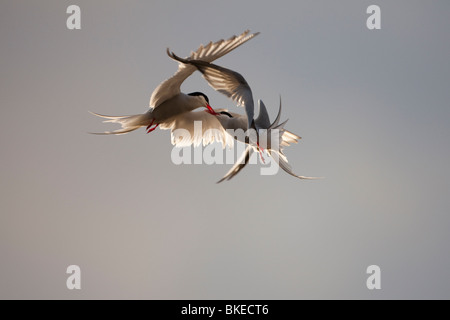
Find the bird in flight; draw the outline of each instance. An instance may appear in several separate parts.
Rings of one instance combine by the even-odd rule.
[[[300,179],[317,179],[313,177],[300,176],[293,173],[282,150],[282,148],[298,141],[300,137],[284,129],[285,122],[279,124],[281,112],[281,97],[278,115],[274,122],[270,123],[267,111],[263,102],[259,101],[260,112],[258,117],[254,120],[254,106],[253,95],[250,87],[242,75],[236,72],[211,63],[259,34],[246,31],[238,36],[234,36],[227,40],[222,40],[200,47],[187,58],[180,58],[167,48],[167,54],[179,63],[177,72],[170,78],[162,82],[154,91],[151,96],[149,110],[143,114],[127,116],[109,116],[93,113],[99,117],[106,118],[106,122],[119,123],[122,128],[115,131],[97,134],[124,134],[142,127],[147,127],[147,133],[154,131],[158,127],[171,130],[172,144],[181,147],[191,145],[197,146],[201,144],[205,145],[214,142],[221,142],[223,146],[233,146],[235,135],[230,134],[230,130],[240,129],[246,132],[250,129],[256,130],[256,142],[247,136],[243,139],[237,139],[248,145],[241,157],[224,177],[219,182],[231,179],[249,162],[250,157],[254,151],[258,151],[262,157],[263,148],[259,145],[259,131],[265,129],[268,134],[268,142],[264,147],[269,155],[274,159],[284,171]],[[245,107],[245,115],[229,112],[225,109],[214,109],[210,106],[208,97],[203,92],[182,93],[180,89],[182,83],[196,70],[200,71],[209,84],[217,91],[223,93],[239,105]],[[196,132],[194,123],[201,120],[202,128],[200,133]],[[269,133],[278,132],[277,139],[271,142]],[[177,136],[176,131],[183,128],[188,135]],[[204,107],[206,112],[197,112],[193,110]]]
[[[248,127],[247,116],[231,112],[228,109],[220,109],[215,109],[213,113],[208,110],[200,112],[190,112],[179,115],[172,118],[171,122],[167,122],[161,129],[171,129],[172,143],[178,147],[183,147],[192,145],[197,146],[201,144],[206,145],[214,142],[218,142],[222,144],[223,148],[234,146],[234,139],[248,145],[243,153],[233,166],[218,183],[232,178],[240,172],[248,163],[254,151],[259,151],[262,149],[250,139],[248,134],[244,135],[235,134],[240,128],[242,132],[247,132]],[[259,100],[259,116],[254,120],[255,126],[261,130],[266,130],[265,150],[284,171],[289,174],[300,179],[306,179],[311,180],[320,178],[314,177],[301,176],[294,173],[286,157],[283,152],[283,148],[297,142],[302,138],[284,128],[287,120],[280,124],[282,106],[280,97],[280,104],[278,114],[275,120],[271,123],[267,110],[263,101]],[[195,122],[201,122],[201,132],[196,132]],[[178,134],[180,129],[183,134]]]
[[[163,125],[173,117],[203,107],[207,109],[213,114],[215,114],[214,109],[210,106],[208,97],[204,93],[198,92],[194,92],[186,94],[182,93],[180,89],[181,84],[197,69],[196,66],[179,63],[178,71],[170,78],[162,82],[153,92],[150,99],[149,110],[143,114],[124,116],[108,116],[96,113],[94,115],[107,119],[105,122],[118,123],[123,128],[113,131],[109,131],[96,134],[124,134],[135,130],[141,127],[147,127],[147,133],[151,132],[161,125]],[[255,33],[251,34],[248,30],[238,36],[234,36],[226,40],[220,40],[216,42],[211,42],[205,46],[201,46],[194,52],[192,52],[188,59],[211,62],[230,52],[259,34]],[[251,119],[253,119],[253,113],[250,113]]]

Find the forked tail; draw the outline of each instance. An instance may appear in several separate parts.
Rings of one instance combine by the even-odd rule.
[[[113,131],[108,131],[100,133],[92,133],[94,134],[105,135],[114,134],[118,135],[127,133],[135,130],[141,127],[146,127],[150,125],[153,120],[151,112],[149,112],[142,114],[126,116],[108,116],[99,114],[92,112],[91,113],[99,117],[109,119],[103,122],[118,123],[121,125],[121,129]]]

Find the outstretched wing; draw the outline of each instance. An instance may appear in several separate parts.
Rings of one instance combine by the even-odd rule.
[[[218,183],[219,183],[225,180],[229,180],[231,179],[241,171],[247,164],[253,152],[253,148],[251,146],[247,146],[247,147],[241,156],[236,162],[233,166],[225,175],[222,179],[217,182]]]
[[[223,56],[259,34],[260,33],[249,34],[249,30],[248,30],[238,36],[234,36],[227,40],[220,40],[214,43],[211,42],[205,46],[201,45],[196,51],[191,53],[189,59],[202,60],[202,61],[211,62]],[[154,91],[150,99],[150,108],[156,108],[165,101],[180,93],[180,87],[184,80],[192,74],[197,69],[193,66],[180,63],[177,72],[170,78],[162,82]]]
[[[292,169],[287,160],[286,156],[280,151],[276,152],[271,152],[271,157],[277,162],[280,168],[281,168],[287,173],[291,175],[300,179],[305,179],[309,180],[322,179],[321,177],[313,177],[301,176],[294,173],[293,173]]]
[[[262,100],[259,100],[259,114],[257,118],[255,120],[255,124],[257,129],[268,129],[270,126],[271,125],[267,110]]]
[[[203,146],[215,142],[220,142],[224,149],[226,146],[233,147],[234,143],[233,137],[227,133],[215,116],[205,111],[193,111],[172,117],[166,122],[160,125],[161,129],[171,129],[171,140],[172,144],[178,147],[183,147],[192,145],[197,146],[203,144]]]
[[[248,120],[248,126],[250,129],[254,114],[254,103],[251,89],[243,76],[236,72],[231,70],[214,64],[199,60],[183,59],[168,51],[168,55],[175,60],[188,65],[194,66],[202,73],[204,78],[208,81],[209,85],[217,91],[222,93],[233,100],[239,105],[244,106]]]

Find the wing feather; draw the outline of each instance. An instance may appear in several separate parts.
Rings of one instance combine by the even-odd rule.
[[[258,129],[266,129],[270,127],[270,121],[267,110],[262,100],[259,100],[259,114],[257,118],[255,120],[255,124]]]
[[[193,111],[172,117],[165,123],[160,125],[160,128],[164,130],[171,130],[171,140],[172,144],[178,147],[183,147],[192,145],[196,146],[209,144],[214,142],[218,142],[222,144],[223,148],[227,147],[233,147],[234,143],[233,137],[227,133],[215,116],[203,111]],[[198,121],[197,126],[201,124],[201,129],[195,125]]]
[[[241,156],[236,162],[230,170],[226,173],[224,177],[217,182],[218,183],[219,183],[225,180],[229,180],[231,179],[241,171],[247,164],[253,152],[253,148],[251,146],[247,146],[247,147]]]
[[[250,127],[254,116],[254,103],[251,89],[244,77],[240,74],[231,70],[211,63],[200,60],[183,59],[177,56],[172,52],[168,52],[169,56],[178,61],[187,65],[194,66],[201,72],[211,87],[230,98],[238,104],[245,107],[248,121],[248,127]]]
[[[198,59],[204,61],[211,62],[223,56],[259,34],[257,33],[249,34],[249,30],[248,30],[238,36],[234,36],[226,40],[220,40],[214,43],[210,42],[205,48],[202,44],[196,51],[191,53],[189,59]],[[165,101],[180,93],[180,87],[184,80],[190,76],[196,69],[194,66],[184,64],[180,63],[177,72],[170,78],[162,82],[154,91],[151,96],[149,106],[151,108],[155,108],[162,104]]]

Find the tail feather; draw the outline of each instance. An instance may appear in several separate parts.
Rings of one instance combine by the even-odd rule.
[[[282,147],[289,146],[294,143],[298,143],[298,140],[302,138],[298,136],[289,131],[285,130],[282,133],[281,137],[282,137],[281,145]]]
[[[94,115],[106,119],[104,122],[113,123],[117,123],[121,125],[121,129],[113,131],[107,131],[100,133],[92,133],[95,134],[101,135],[105,135],[116,134],[114,135],[124,134],[135,130],[141,127],[150,125],[153,119],[150,111],[149,112],[142,114],[126,116],[109,116],[91,112]]]
[[[314,177],[302,176],[295,174],[292,170],[291,166],[288,164],[287,159],[283,153],[281,152],[279,152],[275,154],[274,159],[285,172],[291,175],[300,179],[311,180],[321,179],[324,177]]]
[[[272,124],[271,128],[279,130],[279,141],[278,150],[267,150],[274,160],[278,163],[279,167],[287,173],[291,175],[300,179],[314,180],[315,179],[321,179],[321,177],[314,177],[302,176],[295,174],[292,170],[292,168],[288,162],[287,158],[283,152],[283,148],[293,143],[297,143],[301,137],[291,132],[284,129],[284,126],[288,120],[285,121],[278,125],[279,119],[277,116],[277,120]],[[281,102],[280,104],[280,110],[281,108]]]

